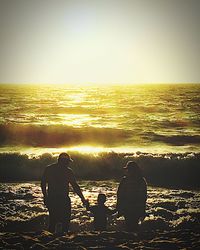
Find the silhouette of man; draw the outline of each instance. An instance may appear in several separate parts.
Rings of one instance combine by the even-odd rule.
[[[139,219],[145,217],[145,213],[147,194],[147,185],[145,180],[142,175],[141,170],[137,164],[138,163],[132,162],[134,161],[129,161],[124,168],[126,172],[125,175],[121,181],[118,188],[117,195],[117,209],[119,213],[119,215],[123,215],[125,219],[126,229],[128,231],[137,231],[138,227]]]
[[[68,167],[69,165],[73,161],[70,156],[66,153],[61,153],[58,158],[58,162],[54,164],[47,166],[43,174],[41,182],[41,187],[44,198],[44,203],[47,207],[49,212],[49,232],[55,232],[55,228],[57,223],[62,223],[62,231],[68,232],[70,220],[71,214],[71,202],[69,196],[69,183],[73,188],[74,192],[80,197],[83,204],[85,205],[86,201],[79,186],[76,181],[74,174],[71,168]],[[48,184],[48,189],[46,188]]]

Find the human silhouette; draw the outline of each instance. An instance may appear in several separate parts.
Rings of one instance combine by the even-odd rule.
[[[117,212],[116,210],[112,210],[107,207],[104,203],[106,202],[106,195],[102,193],[101,192],[98,196],[97,200],[97,204],[92,206],[89,205],[89,201],[87,201],[86,206],[87,210],[92,212],[92,213],[94,217],[93,226],[94,224],[94,230],[99,231],[106,231],[107,229],[107,222],[108,216],[113,214]]]
[[[41,183],[41,187],[44,199],[44,204],[47,206],[49,214],[49,232],[55,232],[56,225],[61,224],[62,229],[58,229],[64,232],[68,232],[70,220],[71,214],[71,203],[69,195],[69,183],[73,188],[74,192],[79,196],[85,205],[86,201],[79,186],[76,181],[74,174],[71,168],[69,168],[69,164],[73,161],[70,156],[66,153],[61,153],[58,158],[58,162],[48,166],[45,170],[42,177]]]
[[[141,170],[137,164],[138,163],[132,162],[134,161],[129,161],[124,168],[126,172],[125,175],[121,181],[118,188],[117,195],[117,208],[119,215],[123,215],[125,219],[126,229],[126,230],[131,232],[139,230],[138,229],[138,225],[140,218],[144,218],[145,216],[145,212],[147,196],[147,185],[145,180],[142,175]]]

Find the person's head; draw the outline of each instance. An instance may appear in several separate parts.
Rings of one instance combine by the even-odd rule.
[[[106,195],[102,193],[101,192],[98,196],[97,201],[99,205],[101,205],[105,203],[106,201]]]
[[[132,161],[128,161],[125,167],[124,168],[126,172],[126,176],[134,178],[142,178],[142,173],[140,168],[136,162]]]
[[[58,158],[58,164],[61,166],[65,166],[72,162],[73,162],[73,161],[70,156],[70,155],[64,152],[60,154]]]

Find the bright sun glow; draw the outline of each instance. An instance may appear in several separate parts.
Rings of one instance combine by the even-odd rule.
[[[107,151],[106,148],[102,147],[99,147],[87,145],[83,145],[79,146],[71,147],[68,149],[70,151],[82,153],[87,154],[97,154],[101,152],[105,152]]]
[[[177,1],[156,1],[152,0],[130,1],[119,0],[101,1],[97,0],[91,1],[62,1],[55,1],[10,1],[2,1],[1,7],[0,40],[1,45],[0,56],[0,83],[64,83],[81,84],[140,83],[168,83],[199,82],[199,46],[200,42],[199,29],[199,7],[186,0],[182,0],[182,5]]]

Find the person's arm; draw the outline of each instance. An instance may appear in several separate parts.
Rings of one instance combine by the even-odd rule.
[[[145,218],[146,214],[145,210],[146,210],[147,193],[147,186],[146,181],[144,178],[142,181],[141,192],[140,196],[141,195],[140,199],[141,213],[141,217],[144,218]]]
[[[90,211],[90,207],[89,200],[86,200],[85,205],[87,210]]]
[[[45,170],[42,176],[41,181],[41,187],[43,195],[44,205],[47,206],[47,191],[46,187],[47,183],[46,172],[46,170]]]
[[[85,204],[86,206],[86,201],[83,195],[79,185],[78,184],[74,175],[71,169],[70,172],[70,183],[73,188],[74,192],[79,196],[84,206]]]
[[[117,194],[117,201],[116,208],[119,213],[121,212],[121,201],[123,198],[123,190],[122,192],[123,188],[124,178],[123,178],[120,183],[118,187]]]
[[[87,211],[89,211],[93,213],[94,213],[94,206],[91,206],[89,202],[89,200],[86,200],[85,204]]]
[[[140,194],[141,198],[140,196],[141,203],[145,206],[146,205],[147,195],[147,187],[146,180],[143,178],[141,185],[141,189]]]

